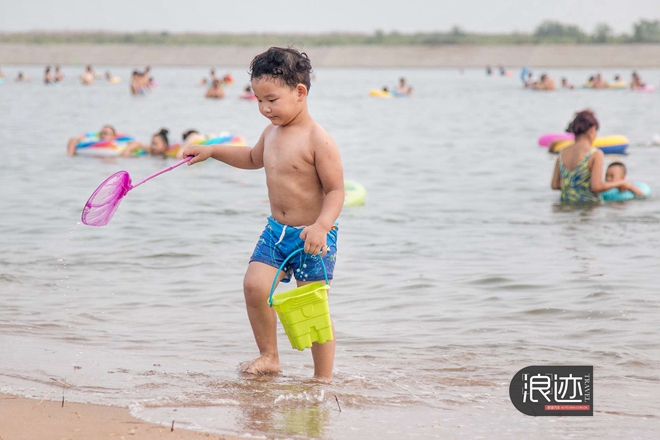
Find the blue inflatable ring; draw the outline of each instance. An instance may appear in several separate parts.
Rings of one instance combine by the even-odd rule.
[[[601,194],[605,202],[616,201],[626,201],[635,198],[635,194],[631,191],[626,191],[622,192],[617,188],[613,188],[603,192]],[[634,185],[640,188],[643,192],[645,197],[651,194],[651,188],[647,184],[639,182],[634,182]]]

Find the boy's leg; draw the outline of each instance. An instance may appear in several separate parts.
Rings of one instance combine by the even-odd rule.
[[[333,340],[321,344],[314,342],[311,348],[314,365],[314,377],[318,379],[327,380],[332,380],[332,373],[334,360],[336,340],[334,327],[334,323],[332,324],[333,336]]]
[[[244,294],[248,316],[257,345],[259,349],[260,355],[257,359],[241,364],[240,371],[253,374],[278,373],[280,368],[277,346],[277,339],[276,335],[277,319],[275,310],[268,305],[268,298],[273,280],[278,269],[255,260],[249,264],[244,280]],[[281,274],[280,279],[285,275]]]
[[[336,339],[335,334],[334,323],[332,323],[333,340],[321,344],[314,342],[311,349],[314,365],[314,378],[324,380],[332,380],[332,373],[334,361]],[[297,286],[299,287],[311,283],[309,282],[302,282],[298,281]]]

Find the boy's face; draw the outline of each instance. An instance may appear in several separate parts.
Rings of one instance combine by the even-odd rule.
[[[268,118],[273,125],[286,125],[298,115],[303,108],[307,92],[306,86],[300,84],[294,88],[287,85],[278,79],[267,76],[253,79],[251,83],[253,91],[258,100],[259,109],[262,115]]]
[[[606,173],[605,180],[608,182],[620,180],[623,180],[625,177],[622,166],[613,166],[607,168]]]

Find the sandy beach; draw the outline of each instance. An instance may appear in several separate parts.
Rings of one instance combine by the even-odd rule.
[[[175,420],[173,431],[171,426],[166,427],[144,422],[130,416],[127,409],[100,405],[65,402],[63,407],[61,401],[36,400],[0,394],[0,440],[32,440],[37,439],[48,440],[52,439],[65,440],[85,440],[106,438],[154,440],[159,439],[183,440],[204,439],[213,439],[234,440],[238,437],[196,432],[178,428]]]
[[[346,46],[302,47],[314,62],[314,67],[373,67],[468,68],[503,65],[509,67],[522,66],[556,68],[605,68],[609,67],[630,68],[650,68],[660,66],[660,45],[631,44],[625,45],[494,45],[483,46],[461,45],[427,46]],[[247,67],[255,54],[263,51],[266,47],[242,46],[173,46],[109,44],[105,45],[61,44],[54,45],[0,44],[0,65],[61,64],[94,64],[128,66],[148,64],[154,66],[208,66]]]

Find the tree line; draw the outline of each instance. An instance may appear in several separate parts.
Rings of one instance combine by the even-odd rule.
[[[538,25],[532,34],[516,32],[499,34],[489,34],[468,32],[456,25],[448,31],[404,33],[394,31],[388,32],[377,30],[371,34],[343,32],[336,32],[313,34],[247,33],[243,34],[215,33],[132,32],[126,33],[102,31],[96,32],[83,31],[77,32],[28,32],[0,33],[0,43],[57,44],[136,44],[159,45],[212,45],[259,46],[301,44],[305,46],[384,45],[436,45],[467,44],[490,45],[543,44],[615,44],[660,43],[660,20],[649,20],[641,19],[633,24],[631,33],[616,34],[607,23],[599,23],[591,34],[577,26],[549,20]]]

